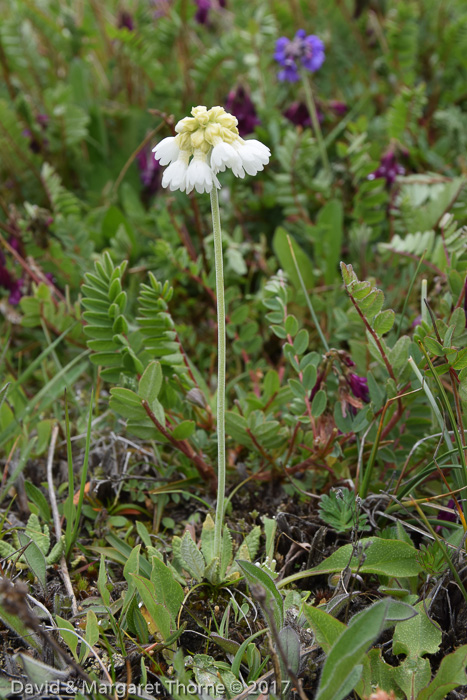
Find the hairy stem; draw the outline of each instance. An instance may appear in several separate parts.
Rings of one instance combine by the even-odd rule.
[[[331,179],[331,170],[327,153],[319,122],[317,111],[313,96],[312,88],[308,77],[306,73],[302,71],[302,82],[304,89],[306,106],[310,114],[313,127],[319,150],[322,163],[328,178]]]
[[[226,468],[225,441],[225,377],[226,355],[225,312],[222,243],[218,195],[217,190],[214,186],[211,192],[211,201],[213,228],[215,261],[218,333],[218,372],[217,395],[217,428],[218,450],[218,483],[214,541],[214,555],[221,559],[222,530],[224,511]]]

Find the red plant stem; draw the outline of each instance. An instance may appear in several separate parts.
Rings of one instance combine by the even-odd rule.
[[[0,242],[16,260],[28,275],[36,284],[45,283],[44,279],[42,279],[36,274],[22,257],[9,243],[0,233]],[[46,282],[52,289],[53,293],[63,301],[66,301],[65,298],[57,288],[48,281]],[[14,233],[6,225],[0,222],[0,228],[10,233]],[[57,300],[52,297],[53,302],[57,307]]]
[[[176,440],[168,429],[159,422],[147,402],[144,398],[141,403],[148,416],[159,431],[174,447],[180,451],[189,459],[194,463],[201,477],[206,481],[210,483],[211,490],[215,493],[217,486],[217,477],[212,467],[206,463],[203,459],[192,447],[187,440]]]
[[[390,376],[394,381],[397,385],[397,381],[392,368],[387,357],[385,352],[377,335],[375,331],[371,327],[366,318],[360,309],[356,301],[347,288],[347,294],[348,292],[351,301],[358,313],[367,329],[372,336],[379,350],[386,367]]]

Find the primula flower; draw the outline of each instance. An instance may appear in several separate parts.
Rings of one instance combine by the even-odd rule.
[[[393,185],[398,175],[403,175],[405,172],[405,168],[398,163],[396,159],[396,156],[393,150],[389,150],[381,159],[379,167],[374,172],[369,174],[367,178],[369,180],[374,180],[378,178],[384,178],[386,181],[386,185],[389,189]]]
[[[187,117],[179,121],[175,128],[177,136],[163,139],[153,150],[155,158],[162,165],[168,165],[162,179],[162,186],[174,191],[178,189],[188,194],[194,189],[200,193],[212,191],[213,187],[221,188],[216,174],[230,167],[236,177],[244,178],[245,174],[256,175],[269,162],[270,152],[265,145],[254,139],[246,141],[240,137],[237,126],[237,119],[219,106],[208,109],[201,105],[191,110],[192,117]]]
[[[238,122],[237,127],[241,137],[253,132],[255,127],[260,123],[255,107],[246,90],[241,85],[235,90],[230,92],[226,101],[226,110],[237,118]]]
[[[298,30],[293,40],[283,37],[279,38],[276,43],[276,47],[274,58],[283,68],[278,74],[279,81],[297,82],[300,79],[299,70],[302,67],[312,72],[316,72],[322,65],[325,59],[324,44],[320,38],[314,35],[306,35],[305,29]]]

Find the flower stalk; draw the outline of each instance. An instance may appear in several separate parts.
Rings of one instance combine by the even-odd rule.
[[[220,563],[222,543],[222,530],[224,511],[226,472],[225,434],[225,414],[226,344],[224,287],[222,241],[218,194],[217,189],[213,188],[210,193],[212,214],[215,262],[217,309],[218,343],[218,370],[217,393],[217,429],[218,451],[218,485],[215,524],[214,539],[214,555]]]
[[[218,448],[218,486],[214,538],[214,556],[221,565],[222,535],[225,501],[226,467],[225,426],[226,338],[222,240],[218,193],[221,185],[216,175],[230,168],[236,177],[244,178],[246,174],[253,176],[260,172],[269,161],[270,151],[265,145],[255,139],[243,140],[239,135],[237,118],[217,105],[209,110],[204,106],[196,106],[191,111],[191,116],[180,120],[175,127],[177,136],[164,138],[153,150],[155,158],[163,166],[168,166],[162,178],[162,187],[187,192],[210,193],[212,214],[216,283],[218,334],[217,428]]]
[[[320,125],[316,106],[313,95],[312,87],[308,76],[303,69],[301,72],[301,77],[304,90],[306,106],[310,115],[313,127],[317,141],[321,160],[327,176],[330,181],[331,178],[331,170],[326,148],[323,137]]]

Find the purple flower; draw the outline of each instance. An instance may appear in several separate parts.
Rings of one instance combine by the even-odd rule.
[[[8,300],[10,304],[17,305],[22,295],[23,279],[16,280],[7,268],[5,256],[0,252],[0,287],[2,287],[10,292],[9,298]]]
[[[331,100],[328,104],[329,108],[339,116],[343,116],[347,113],[348,109],[348,106],[344,103],[340,101],[336,100]]]
[[[291,104],[283,114],[290,121],[297,126],[304,128],[312,126],[311,118],[307,106],[302,102],[296,101]],[[321,124],[324,119],[323,114],[317,109],[318,120]]]
[[[150,147],[146,147],[137,154],[137,163],[140,173],[140,178],[144,188],[146,197],[154,194],[160,186],[161,174],[162,170],[160,164],[154,158]]]
[[[44,129],[48,126],[49,118],[47,114],[38,114],[36,118],[37,123]]]
[[[133,19],[130,13],[124,10],[119,12],[118,18],[117,25],[119,29],[125,28],[130,31],[134,31],[134,26]]]
[[[324,370],[320,370],[319,374],[318,375],[314,386],[311,391],[309,398],[310,403],[314,398],[316,394],[320,389],[323,381],[325,377],[325,373]]]
[[[296,101],[291,104],[283,114],[290,121],[297,126],[306,127],[311,127],[311,118],[308,110],[305,104],[301,102]]]
[[[312,72],[316,72],[322,65],[325,59],[324,48],[324,44],[319,37],[312,35],[307,36],[305,30],[298,30],[293,40],[283,37],[279,38],[276,43],[276,47],[274,58],[283,68],[278,74],[278,79],[282,81],[296,82],[300,79],[299,70],[302,67]]]
[[[398,175],[403,175],[405,172],[405,168],[398,163],[394,151],[390,149],[381,159],[379,167],[374,172],[369,174],[367,178],[369,180],[374,180],[378,178],[384,178],[386,181],[386,185],[388,189],[393,185]]]
[[[355,397],[361,399],[365,403],[370,403],[370,398],[367,379],[358,375],[354,373],[349,373],[347,376],[347,380],[351,390]]]
[[[166,17],[170,15],[171,4],[172,0],[149,0],[155,9],[153,15],[154,19],[159,19],[162,17]]]
[[[212,5],[211,0],[194,0],[198,8],[195,15],[195,19],[198,23],[202,24],[206,24],[208,19],[208,15]]]
[[[243,86],[238,86],[236,90],[232,90],[228,95],[225,105],[226,111],[234,115],[238,121],[238,130],[241,138],[253,132],[256,125],[261,124],[257,115],[255,107],[249,95]]]
[[[438,513],[437,520],[447,522],[457,522],[457,512],[448,512],[443,510]],[[447,508],[454,510],[456,505],[454,500],[450,499],[447,505]],[[442,526],[440,525],[436,527],[436,531],[439,532],[442,530]]]

